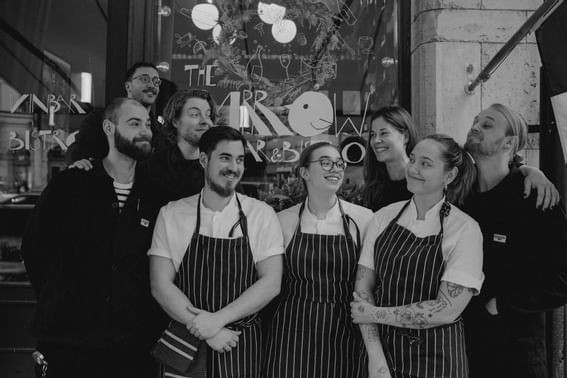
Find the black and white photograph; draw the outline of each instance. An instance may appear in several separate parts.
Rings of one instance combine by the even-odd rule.
[[[0,0],[0,378],[567,378],[567,0]]]

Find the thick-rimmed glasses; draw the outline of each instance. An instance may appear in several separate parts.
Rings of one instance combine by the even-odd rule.
[[[329,158],[321,158],[317,160],[308,161],[312,163],[317,162],[321,165],[321,168],[325,171],[331,171],[334,165],[335,166],[337,167],[337,169],[342,170],[346,169],[347,163],[341,158],[340,158],[335,161],[334,161]]]
[[[145,85],[150,84],[148,83],[152,82],[154,86],[158,87],[161,85],[162,81],[160,78],[156,77],[151,77],[147,74],[142,74],[131,78],[131,80],[139,79],[141,83]]]

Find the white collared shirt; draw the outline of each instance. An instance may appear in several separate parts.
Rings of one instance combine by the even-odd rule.
[[[301,219],[301,229],[303,233],[307,233],[325,235],[344,235],[344,229],[338,200],[333,207],[329,210],[324,219],[318,219],[309,209],[307,202]],[[373,215],[372,211],[366,208],[341,200],[340,201],[344,212],[352,218],[360,231],[360,241],[364,240],[364,238],[367,226]],[[301,203],[278,213],[279,218],[284,236],[284,241],[286,247],[292,239],[297,227],[300,207]],[[351,222],[349,222],[349,230],[352,237],[356,242],[356,226]]]
[[[151,245],[148,255],[161,256],[172,260],[177,270],[186,252],[195,229],[199,194],[172,202],[161,208],[156,222]],[[278,219],[273,209],[265,203],[239,193],[238,197],[247,220],[249,241],[255,263],[275,255],[284,254],[283,237]],[[222,211],[214,211],[204,206],[201,199],[201,221],[199,233],[206,236],[227,239],[230,231],[239,218],[238,206],[234,195]],[[237,238],[243,236],[241,227],[237,225],[231,238]]]
[[[451,205],[451,210],[444,223],[444,230],[442,244],[442,251],[445,264],[445,268],[441,280],[454,283],[466,287],[474,289],[478,295],[485,277],[482,271],[483,253],[483,239],[479,225],[474,219],[455,206]],[[359,264],[374,270],[374,246],[377,238],[400,211],[407,201],[400,201],[385,207],[376,212],[369,224],[364,242]],[[417,210],[413,199],[398,220],[397,224],[407,229],[420,238],[438,234],[441,228],[439,217],[439,211],[445,199],[444,198],[427,211],[423,220],[417,219]]]

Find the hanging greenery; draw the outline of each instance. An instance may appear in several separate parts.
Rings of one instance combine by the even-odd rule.
[[[268,96],[264,101],[267,105],[276,106],[286,103],[291,103],[303,92],[311,90],[318,90],[336,77],[337,55],[342,49],[353,50],[343,42],[339,30],[342,20],[339,14],[323,2],[315,2],[304,0],[288,0],[278,3],[286,8],[285,18],[293,21],[303,29],[315,30],[315,36],[309,48],[309,59],[303,59],[298,74],[278,81],[261,76],[249,69],[249,62],[256,58],[256,54],[261,54],[262,46],[258,46],[256,53],[243,61],[242,57],[247,55],[233,43],[237,39],[243,39],[247,38],[246,28],[258,14],[257,2],[242,1],[237,8],[233,2],[228,0],[217,3],[222,11],[218,22],[221,28],[220,34],[215,38],[217,43],[212,43],[210,48],[203,48],[203,63],[214,62],[218,67],[215,71],[216,75],[221,77],[217,82],[218,87],[239,90],[245,89],[266,91]],[[307,44],[306,40],[298,41]]]

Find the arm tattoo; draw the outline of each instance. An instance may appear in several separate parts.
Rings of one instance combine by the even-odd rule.
[[[378,327],[375,325],[366,325],[367,330],[366,334],[369,341],[373,342],[375,341],[379,341],[379,334]]]
[[[414,310],[410,304],[399,309],[394,309],[393,313],[396,317],[396,321],[403,327],[410,325],[414,326],[416,328],[425,328],[428,324],[425,314]]]
[[[375,320],[377,321],[375,322],[381,323],[381,319],[382,320],[386,319],[388,315],[388,311],[384,309],[380,309],[379,307],[372,315]]]
[[[356,292],[359,297],[366,301],[370,303],[373,303],[371,302],[370,301],[370,295],[366,293],[367,292],[361,290],[357,290]]]
[[[451,298],[455,298],[459,296],[463,292],[465,288],[462,286],[454,283],[448,282],[447,283],[447,287],[448,293]]]
[[[357,282],[363,279],[365,279],[364,278],[370,269],[362,265],[359,265],[357,271],[356,276],[356,280]]]

